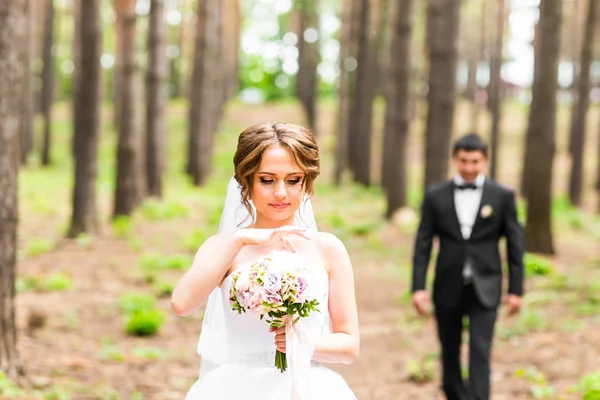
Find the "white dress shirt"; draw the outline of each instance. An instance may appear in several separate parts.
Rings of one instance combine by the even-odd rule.
[[[456,212],[460,226],[461,232],[464,239],[468,239],[471,234],[473,226],[476,220],[477,214],[480,206],[485,179],[485,175],[480,173],[473,182],[478,187],[475,189],[454,189],[454,199]],[[470,264],[470,260],[466,259],[463,271],[463,277],[468,279],[472,277],[472,268]],[[466,183],[462,176],[456,175],[454,178],[454,184],[459,185]]]

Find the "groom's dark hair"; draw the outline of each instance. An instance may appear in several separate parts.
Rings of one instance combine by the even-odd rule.
[[[488,157],[488,146],[477,134],[473,133],[469,133],[461,137],[456,140],[453,147],[453,155],[456,155],[460,150],[467,151],[481,151],[486,158]]]

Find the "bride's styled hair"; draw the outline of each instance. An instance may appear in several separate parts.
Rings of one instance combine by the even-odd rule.
[[[278,145],[289,150],[292,154],[296,163],[304,173],[303,186],[306,194],[310,197],[314,194],[314,181],[320,173],[320,163],[318,146],[312,134],[308,129],[301,126],[283,122],[272,123],[262,123],[248,127],[239,135],[237,149],[233,159],[235,170],[234,177],[239,184],[243,204],[251,216],[255,217],[250,203],[252,186],[254,174],[258,171],[264,150],[272,145]]]

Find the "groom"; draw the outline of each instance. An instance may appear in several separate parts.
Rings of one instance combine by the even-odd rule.
[[[519,313],[523,291],[523,242],[522,229],[517,218],[514,192],[486,177],[482,172],[487,165],[488,149],[486,143],[475,134],[468,134],[455,141],[453,148],[453,158],[458,174],[452,179],[434,185],[426,191],[422,205],[422,213],[414,250],[412,291],[414,306],[421,315],[427,314],[431,303],[425,285],[433,237],[437,236],[439,240],[439,251],[435,268],[435,281],[433,285],[433,301],[439,339],[442,351],[443,389],[448,400],[488,400],[490,396],[490,359],[494,328],[501,299],[503,271],[499,250],[499,238],[505,236],[508,265],[508,296],[506,301],[510,315]],[[463,326],[463,316],[469,316],[469,374],[468,385],[464,384],[461,374],[460,351]]]

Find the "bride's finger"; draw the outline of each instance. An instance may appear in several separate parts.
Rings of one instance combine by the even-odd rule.
[[[281,239],[288,248],[293,252],[297,252],[297,250],[295,246],[290,239],[288,239],[284,234],[281,238]]]

